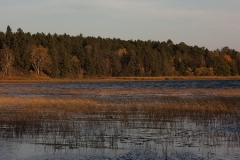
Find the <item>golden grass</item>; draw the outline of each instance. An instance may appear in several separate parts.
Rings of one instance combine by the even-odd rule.
[[[240,76],[169,76],[149,77],[96,77],[73,79],[68,78],[62,79],[57,79],[49,77],[45,75],[44,76],[36,75],[29,75],[27,76],[0,76],[0,83],[26,83],[45,82],[90,82],[88,81],[97,82],[103,82],[122,81],[154,81],[173,80],[240,80]]]
[[[12,97],[10,96],[0,97],[0,114],[3,115],[5,113],[17,115],[33,115],[36,117],[41,117],[41,115],[49,115],[61,117],[61,115],[66,117],[78,114],[118,114],[122,115],[137,114],[144,114],[151,117],[168,116],[177,116],[181,115],[192,116],[210,116],[216,114],[234,114],[239,113],[240,99],[240,93],[239,88],[224,89],[210,88],[193,88],[175,89],[166,87],[156,88],[140,88],[130,87],[123,89],[111,89],[107,88],[95,89],[84,88],[80,89],[70,88],[64,91],[64,95],[70,97],[60,98],[50,96],[53,95],[60,95],[63,91],[62,89],[56,87],[51,89],[47,88],[35,88],[27,87],[20,90],[15,90],[14,92],[34,94],[36,93],[46,95],[46,93],[51,97]],[[115,96],[119,97],[127,95],[135,97],[134,100],[121,101],[117,99],[96,99],[100,96],[116,97]],[[15,88],[11,88],[2,88],[0,92],[9,93]],[[81,95],[95,95],[97,98],[73,98],[76,97],[84,97]],[[159,93],[160,97],[149,97],[144,98],[144,96],[154,95],[158,96]],[[136,95],[141,95],[141,98],[136,98]]]
[[[137,98],[139,94],[141,96],[142,96],[145,100],[144,95],[148,96],[150,99],[149,95],[154,95],[160,98],[165,96],[170,97],[191,97],[195,98],[204,96],[221,97],[240,97],[240,92],[239,88],[230,88],[232,89],[223,88],[217,89],[219,88],[190,88],[178,89],[166,87],[146,88],[142,88],[130,87],[118,89],[119,88],[111,89],[107,88],[109,87],[97,88],[89,88],[86,86],[82,88],[69,88],[67,89],[59,87],[55,87],[51,88],[45,87],[39,88],[41,87],[27,87],[26,85],[20,89],[13,88],[15,87],[10,85],[8,86],[10,87],[5,87],[1,88],[1,92],[7,94],[11,95],[13,91],[15,95],[16,94],[23,95],[26,93],[26,95],[41,95],[58,96],[63,94],[63,92],[65,96],[86,97],[86,95],[99,97],[100,96],[116,97],[120,97],[128,95]]]
[[[37,93],[45,95],[47,93],[51,97],[12,97],[10,96],[0,97],[0,114],[4,109],[13,112],[25,112],[44,113],[48,114],[56,112],[56,113],[68,115],[73,114],[97,114],[101,113],[114,114],[133,114],[137,113],[150,114],[161,114],[165,113],[174,114],[181,114],[195,112],[194,114],[203,113],[207,114],[218,113],[229,113],[236,110],[239,110],[240,102],[240,93],[239,88],[224,89],[194,88],[175,89],[166,87],[158,88],[141,88],[129,87],[122,90],[105,88],[98,90],[86,88],[79,89],[71,88],[64,90],[64,95],[69,97],[62,98],[52,97],[50,95],[60,95],[63,91],[62,89],[57,87],[52,89],[46,88],[35,88],[27,87],[14,91],[17,93]],[[126,95],[135,96],[134,100],[121,101],[117,99],[97,99],[98,96],[103,96],[114,97],[115,96],[120,97]],[[79,97],[83,97],[80,95],[95,95],[97,98],[74,98],[74,96]],[[2,88],[0,92],[8,93],[15,88],[11,88]],[[158,97],[152,97],[144,98],[144,95],[161,95]],[[136,98],[136,95],[141,95],[141,98]]]
[[[47,112],[58,112],[75,113],[81,111],[85,111],[87,107],[92,106],[96,106],[97,104],[95,101],[91,100],[74,99],[62,98],[52,98],[32,97],[0,97],[0,110],[16,111],[21,112],[35,112],[35,111],[40,113]]]
[[[226,121],[229,123],[236,123],[240,128],[240,99],[237,97],[230,97],[198,99],[187,99],[176,97],[166,97],[156,104],[146,101],[141,101],[121,102],[117,101],[113,102],[93,99],[65,98],[30,97],[0,97],[0,126],[8,126],[9,128],[13,127],[16,135],[22,134],[29,129],[35,132],[38,132],[42,130],[57,130],[63,128],[67,131],[69,126],[74,125],[74,121],[78,121],[85,120],[94,123],[100,121],[109,121],[116,120],[125,123],[144,117],[141,121],[154,122],[158,123],[166,120],[170,121],[179,118],[189,118],[195,121],[210,120],[215,117],[220,117],[222,121]],[[12,130],[10,130],[8,136],[12,136]]]
[[[236,80],[240,79],[240,76],[161,76],[157,77],[110,77],[105,80],[134,80],[132,81],[137,80],[225,80],[238,79]]]
[[[240,110],[240,99],[237,97],[218,97],[197,99],[173,97],[166,97],[157,103],[151,103],[147,101],[134,101],[125,103],[121,103],[117,101],[115,103],[101,100],[91,99],[67,98],[57,98],[35,97],[0,97],[0,114],[5,112],[17,114],[19,113],[24,114],[40,114],[66,115],[87,114],[137,114],[157,114],[180,115],[185,114],[189,116],[192,114],[203,114],[207,115],[214,114],[223,114],[236,113],[236,111]]]

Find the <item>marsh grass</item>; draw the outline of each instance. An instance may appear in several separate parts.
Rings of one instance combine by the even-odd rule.
[[[72,79],[54,79],[45,75],[41,75],[41,76],[34,74],[30,74],[32,75],[18,76],[1,76],[0,74],[0,83],[26,83],[45,82],[90,82],[88,81],[97,82],[103,82],[122,81],[151,81],[175,80],[239,80],[240,78],[240,76],[169,76],[149,77],[93,77],[89,78],[85,77],[86,78]]]
[[[239,119],[239,113],[240,99],[237,97],[220,97],[200,98],[202,99],[194,98],[164,97],[161,103],[152,103],[148,101],[135,101],[124,103],[114,103],[106,101],[93,99],[65,98],[27,97],[0,97],[0,113],[1,117],[0,120],[1,124],[13,125],[16,124],[22,124],[22,126],[26,126],[29,124],[36,123],[40,124],[42,120],[66,120],[83,115],[99,115],[101,119],[112,119],[116,117],[126,121],[129,116],[135,115],[143,115],[148,121],[153,120],[157,121],[163,119],[181,117],[189,117],[195,119],[202,118],[207,119],[218,116],[223,118],[226,116],[233,117]]]
[[[199,97],[162,96],[158,101],[144,99],[124,101],[118,100],[111,101],[95,98],[77,98],[71,97],[65,98],[43,97],[0,97],[0,137],[5,138],[17,138],[29,136],[34,138],[34,143],[48,146],[52,146],[55,150],[59,150],[67,148],[71,149],[86,148],[101,148],[118,149],[120,142],[123,146],[128,143],[132,147],[139,147],[155,149],[161,149],[164,154],[168,157],[169,147],[177,142],[179,147],[183,147],[200,146],[200,142],[193,142],[197,139],[203,143],[206,147],[223,145],[225,141],[230,146],[236,145],[235,141],[240,141],[240,100],[238,96],[224,96],[220,94],[219,96]],[[196,126],[201,125],[206,127],[213,126],[230,126],[233,124],[237,124],[237,133],[227,133],[220,131],[215,131],[207,132],[196,130]],[[184,128],[189,122],[195,124],[187,129]]]

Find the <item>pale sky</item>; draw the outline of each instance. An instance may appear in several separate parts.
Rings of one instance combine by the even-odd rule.
[[[170,38],[176,44],[183,42],[189,45],[196,45],[200,47],[205,47],[211,50],[220,49],[225,46],[240,51],[240,0],[0,0],[0,30],[5,32],[8,24],[15,33],[19,27],[25,32],[37,33],[38,32],[63,34],[64,33],[75,36],[81,33],[85,36],[90,36],[106,38],[119,38],[125,40],[138,40],[136,39],[145,40],[166,41]]]

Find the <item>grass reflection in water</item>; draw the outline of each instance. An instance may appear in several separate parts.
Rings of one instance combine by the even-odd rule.
[[[227,151],[235,147],[239,148],[240,136],[240,100],[238,97],[216,96],[196,98],[184,98],[167,96],[162,98],[156,103],[150,100],[136,100],[120,102],[111,102],[101,99],[86,98],[84,99],[77,98],[23,97],[0,97],[0,128],[1,126],[0,135],[2,139],[7,139],[14,138],[23,139],[27,138],[31,140],[31,143],[45,145],[57,150],[66,149],[98,148],[103,149],[120,149],[143,148],[166,154],[173,152],[183,152],[190,151],[206,157],[209,150],[214,155],[223,150]]]

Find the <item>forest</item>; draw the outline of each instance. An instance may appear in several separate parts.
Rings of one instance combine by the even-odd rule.
[[[156,41],[126,40],[96,37],[85,37],[81,34],[75,36],[71,36],[67,34],[57,35],[59,34],[50,34],[40,33],[32,34],[28,32],[26,33],[20,28],[14,33],[9,25],[5,32],[0,31],[0,71],[2,75],[11,76],[13,68],[21,74],[29,74],[33,72],[39,75],[44,74],[53,78],[73,78],[96,77],[122,77],[137,76],[142,77],[146,76],[150,77],[165,76],[234,76],[240,74],[240,53],[236,50],[225,47],[211,51],[204,47],[190,46],[182,42],[178,44],[174,44],[170,39],[162,42]]]

